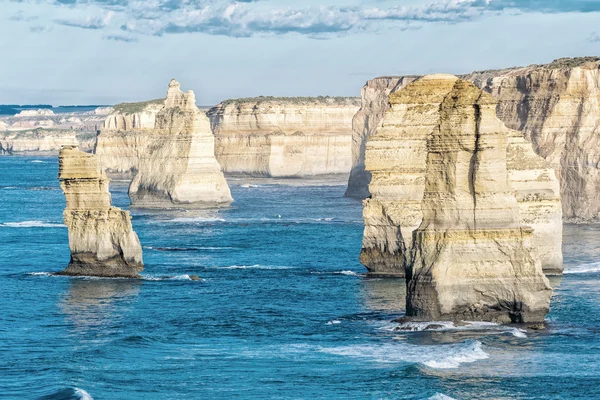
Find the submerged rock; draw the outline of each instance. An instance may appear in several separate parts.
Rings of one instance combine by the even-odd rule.
[[[449,75],[425,76],[413,86],[419,87],[418,92],[397,92],[396,104],[412,104],[420,100],[416,93],[424,93],[426,106],[421,110],[433,127],[425,146],[425,185],[421,205],[423,216],[419,227],[414,231],[407,271],[407,317],[417,320],[478,320],[500,322],[541,322],[548,311],[552,290],[531,247],[533,229],[523,227],[519,214],[519,206],[513,190],[509,185],[507,165],[508,130],[496,117],[494,99],[470,83]],[[396,120],[406,135],[430,130]]]
[[[371,197],[364,201],[363,215],[365,226],[360,260],[372,274],[404,276],[409,260],[414,230],[423,222],[423,203],[426,185],[427,143],[439,128],[441,117],[440,106],[455,84],[452,79],[433,79],[428,76],[410,84],[405,88],[391,94],[389,98],[390,108],[374,133],[370,135],[366,147],[366,170],[373,175],[369,187]],[[562,273],[562,232],[561,207],[558,182],[552,169],[543,159],[534,153],[529,142],[518,132],[507,129],[493,116],[484,121],[505,133],[508,137],[507,145],[504,149],[508,171],[508,184],[516,194],[518,200],[520,225],[534,228],[533,239],[533,250],[536,259],[540,259],[545,272],[549,274]],[[492,97],[488,95],[489,101],[494,102]]]
[[[130,173],[134,175],[129,190],[132,207],[165,208],[177,206],[227,205],[233,201],[230,190],[214,154],[214,139],[208,118],[195,104],[195,94],[191,91],[183,93],[178,82],[173,79],[170,83],[166,99],[141,103],[123,104],[114,107],[114,113],[107,117],[104,129],[98,137],[96,149],[102,168],[111,172]]]
[[[108,185],[109,181],[99,168],[95,156],[81,151],[73,146],[65,146],[59,153],[59,180],[66,199],[66,207],[64,211],[64,222],[68,228],[71,259],[67,268],[58,274],[77,276],[121,277],[138,277],[143,268],[142,251],[138,238],[132,228],[130,213],[112,206]]]

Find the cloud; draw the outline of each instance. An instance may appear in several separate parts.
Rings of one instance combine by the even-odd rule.
[[[110,23],[115,13],[114,11],[109,11],[104,14],[99,16],[87,16],[83,18],[63,19],[58,19],[54,21],[61,25],[86,29],[101,29],[107,27]]]
[[[125,42],[129,43],[133,42],[137,42],[138,40],[137,38],[128,36],[120,35],[107,35],[103,36],[104,39],[109,40]]]
[[[82,18],[67,18],[54,21],[59,24],[86,29],[119,28],[123,31],[140,34],[161,36],[161,35],[193,32],[234,37],[248,37],[256,35],[274,35],[299,34],[314,38],[321,39],[352,32],[375,31],[386,29],[414,29],[428,23],[458,23],[508,11],[525,13],[532,12],[557,13],[564,12],[600,12],[600,1],[584,0],[555,1],[543,0],[428,0],[417,6],[385,6],[388,2],[381,0],[368,0],[348,6],[323,5],[319,6],[305,6],[299,1],[294,6],[283,0],[89,0],[21,0],[46,2],[63,8],[65,13],[78,9],[95,9],[95,14]]]
[[[599,34],[596,32],[592,32],[588,39],[589,42],[596,43],[600,42],[600,34]]]

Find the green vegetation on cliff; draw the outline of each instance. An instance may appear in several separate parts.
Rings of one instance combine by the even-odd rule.
[[[165,99],[161,98],[162,99],[156,99],[147,101],[132,103],[122,103],[118,104],[113,107],[114,111],[113,112],[124,114],[132,114],[136,113],[141,112],[148,106],[154,104],[159,104],[164,103]]]
[[[348,105],[353,105],[360,106],[361,101],[360,97],[347,97],[327,96],[305,97],[287,97],[265,96],[256,97],[229,99],[220,103],[223,105],[227,105],[237,103],[259,103],[268,102],[292,104],[325,104]]]

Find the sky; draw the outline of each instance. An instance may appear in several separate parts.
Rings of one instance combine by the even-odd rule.
[[[194,89],[198,105],[212,105],[226,99],[264,95],[281,96],[359,96],[361,88],[368,79],[384,75],[426,74],[439,72],[458,74],[478,70],[544,63],[563,57],[600,55],[600,0],[193,0],[0,0],[0,104],[116,104],[164,97],[170,78],[176,78],[185,90]]]

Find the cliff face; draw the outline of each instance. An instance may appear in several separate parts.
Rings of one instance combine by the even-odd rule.
[[[132,228],[130,213],[111,206],[111,198],[108,187],[109,182],[98,166],[96,156],[80,151],[72,146],[66,146],[59,153],[59,179],[66,198],[66,207],[64,211],[64,221],[68,228],[71,259],[68,267],[59,274],[79,276],[77,275],[108,277],[136,277],[143,270],[142,251],[138,238]]]
[[[598,219],[600,215],[600,135],[600,58],[561,59],[547,65],[537,65],[521,68],[473,73],[465,77],[479,86],[499,100],[497,110],[499,118],[510,128],[521,130],[533,144],[534,150],[552,164],[560,178],[564,217],[571,219]]]
[[[223,102],[208,111],[216,141],[216,155],[225,172],[277,177],[290,177],[326,174],[347,173],[351,166],[351,125],[352,117],[358,109],[358,98],[282,98],[260,97],[258,98],[231,100]]]
[[[86,151],[92,151],[95,141],[95,133],[82,133],[70,130],[55,130],[35,129],[37,130],[12,131],[0,132],[0,154],[12,155],[17,154],[57,154],[62,146],[77,146]]]
[[[532,229],[522,227],[517,199],[509,184],[507,164],[508,131],[496,117],[496,100],[470,83],[448,75],[425,76],[409,90],[398,92],[391,101],[395,105],[413,106],[418,102],[426,108],[419,110],[413,108],[412,113],[424,112],[428,116],[427,132],[433,127],[425,146],[425,181],[422,204],[423,217],[420,225],[414,232],[407,278],[407,316],[417,320],[478,320],[502,322],[542,322],[548,311],[552,291],[531,249]],[[421,125],[413,125],[414,117],[408,124],[400,123],[398,127],[402,136],[424,131]]]
[[[440,105],[453,86],[457,78],[443,80],[421,79],[390,95],[391,108],[386,113],[377,131],[369,137],[366,146],[366,170],[373,174],[369,188],[372,197],[364,201],[363,215],[365,226],[360,260],[371,273],[388,275],[403,276],[410,262],[410,251],[412,247],[413,233],[423,222],[423,202],[427,179],[427,144],[440,126]],[[533,152],[531,146],[519,132],[508,130],[496,118],[483,121],[497,127],[509,138],[505,156],[508,161],[508,183],[517,196],[521,225],[534,228],[533,239],[535,259],[540,259],[545,272],[549,274],[562,273],[562,232],[561,207],[557,180],[551,167],[540,157]]]
[[[369,197],[368,186],[371,180],[371,173],[365,169],[365,149],[367,138],[375,133],[383,118],[384,114],[390,107],[388,98],[389,94],[403,88],[408,84],[416,79],[416,76],[407,76],[403,77],[380,77],[368,81],[361,91],[361,107],[352,119],[352,167],[345,196],[355,198],[363,199]]]
[[[155,208],[160,208],[173,206],[230,204],[233,200],[229,188],[214,154],[214,138],[210,130],[210,123],[205,114],[196,107],[194,93],[190,91],[183,93],[178,82],[174,80],[169,84],[167,98],[160,103],[156,101],[119,105],[115,107],[115,113],[108,116],[104,128],[98,138],[96,149],[102,168],[111,172],[134,174],[129,190],[132,206]]]

